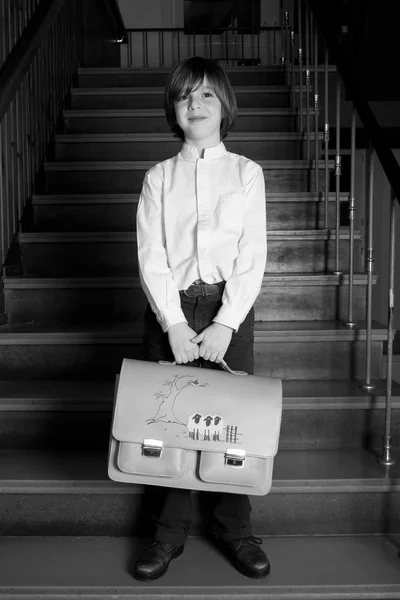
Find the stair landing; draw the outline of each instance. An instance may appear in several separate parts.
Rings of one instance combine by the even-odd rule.
[[[135,580],[131,573],[140,548],[137,538],[79,537],[42,537],[0,538],[0,599],[12,598],[18,600],[54,598],[87,600],[95,598],[110,599],[116,598],[149,600],[154,598],[183,599],[243,599],[250,600],[273,599],[319,600],[392,599],[400,598],[400,564],[398,539],[383,536],[341,537],[309,537],[263,538],[263,546],[271,561],[271,574],[266,579],[252,580],[238,573],[209,540],[190,538],[181,557],[171,563],[168,573],[157,581],[144,583]]]

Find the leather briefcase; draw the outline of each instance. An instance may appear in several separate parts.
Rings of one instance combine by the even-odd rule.
[[[120,482],[254,495],[264,495],[270,491],[274,459],[278,446],[282,406],[282,388],[280,380],[251,375],[240,377],[218,370],[125,359],[117,382],[110,442],[108,472],[111,479]]]

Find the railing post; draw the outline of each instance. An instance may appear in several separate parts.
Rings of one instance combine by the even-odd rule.
[[[318,125],[319,117],[319,109],[318,76],[318,34],[317,27],[315,27],[314,36],[314,122],[315,144],[315,192],[319,192],[319,176],[318,149],[319,123]]]
[[[290,30],[290,50],[291,48],[290,55],[291,70],[292,80],[292,107],[294,108],[296,105],[295,86],[296,88],[295,81],[295,65],[294,63],[295,51],[294,47],[295,43],[295,34],[294,30]]]
[[[148,67],[149,66],[148,61],[148,48],[147,31],[143,31],[143,51],[144,61],[143,65],[144,67]]]
[[[335,249],[335,269],[334,274],[341,275],[340,266],[340,189],[341,167],[340,142],[340,100],[341,86],[339,73],[337,71],[336,101],[336,146],[335,169],[335,181],[336,203]]]
[[[354,274],[354,240],[355,218],[355,159],[356,125],[356,112],[354,104],[352,108],[351,135],[351,147],[350,186],[349,209],[350,232],[349,249],[349,275],[348,298],[348,321],[344,324],[350,328],[355,328],[356,323],[353,319],[353,296]]]
[[[164,32],[161,30],[159,33],[159,57],[160,67],[165,67],[164,56]]]
[[[371,352],[372,330],[372,282],[374,255],[373,240],[373,227],[374,179],[374,151],[371,144],[369,149],[368,172],[368,237],[367,260],[367,305],[366,328],[366,354],[365,377],[365,381],[362,387],[369,391],[375,388],[371,381]]]
[[[329,122],[329,109],[328,80],[329,76],[328,67],[328,50],[325,48],[325,62],[324,75],[325,79],[324,102],[324,140],[325,168],[325,197],[324,220],[324,225],[325,229],[328,229],[329,203],[329,143],[330,139]]]
[[[299,96],[300,118],[300,132],[303,133],[303,70],[303,65],[302,30],[302,0],[298,0],[298,28],[299,32],[298,35],[299,45],[298,52],[299,74]]]
[[[395,245],[396,223],[396,199],[392,187],[391,192],[390,221],[390,238],[389,261],[389,279],[388,302],[388,343],[387,366],[386,389],[385,424],[385,428],[383,436],[383,446],[381,458],[379,462],[383,465],[388,466],[393,465],[395,462],[391,455],[391,410],[392,388],[392,371],[393,349],[394,325],[394,319],[395,297],[394,291],[395,283]]]
[[[306,155],[308,162],[310,159],[310,59],[309,18],[309,10],[307,5],[306,8],[305,21],[306,29],[305,33],[306,41],[306,65],[305,76],[306,98]]]

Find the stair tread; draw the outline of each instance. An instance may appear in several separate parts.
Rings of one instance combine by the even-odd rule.
[[[109,109],[105,108],[97,109],[64,109],[63,114],[64,118],[111,117],[120,117],[124,116],[139,117],[154,117],[159,116],[165,118],[165,113],[163,108],[131,109],[124,108],[120,109],[113,108]],[[299,114],[299,109],[290,107],[268,107],[264,108],[238,108],[237,112],[237,116],[275,116],[279,115],[290,116]],[[314,114],[314,110],[310,110],[308,114]],[[305,108],[302,113],[306,114]]]
[[[13,596],[20,593],[43,598],[53,598],[60,593],[64,599],[94,597],[111,599],[118,597],[155,599],[168,596],[171,600],[182,598],[213,599],[266,597],[284,600],[291,598],[341,598],[364,599],[397,597],[400,592],[400,570],[397,543],[388,536],[351,536],[279,537],[263,538],[263,546],[271,561],[272,569],[268,579],[250,580],[237,572],[209,540],[190,537],[178,562],[173,562],[168,572],[159,583],[142,583],[132,578],[132,567],[142,545],[137,538],[111,537],[46,537],[24,536],[20,537],[2,537],[0,541],[1,562],[0,567],[0,598]]]
[[[40,243],[45,242],[64,242],[80,240],[83,241],[104,241],[125,242],[136,241],[136,233],[132,231],[103,231],[105,232],[89,231],[54,232],[22,232],[18,234],[19,240],[22,242]],[[336,234],[335,230],[315,229],[308,229],[306,230],[270,230],[266,232],[269,239],[274,238],[279,240],[292,238],[304,240],[318,240],[335,239]],[[340,227],[340,239],[348,239],[349,231],[349,227]],[[356,230],[355,235],[356,239],[360,238],[360,233]]]
[[[0,411],[29,411],[33,410],[82,411],[92,410],[94,411],[111,410],[114,394],[114,381],[44,380],[0,380]],[[379,380],[372,391],[367,393],[357,381],[323,380],[282,380],[283,404],[284,409],[303,408],[327,409],[338,408],[383,408],[386,400],[386,380]],[[400,384],[392,381],[392,407],[400,407]]]
[[[85,194],[36,194],[32,195],[32,201],[34,205],[45,204],[91,204],[108,203],[111,201],[127,203],[137,203],[140,197],[140,193],[126,194],[128,193],[103,194],[99,193]],[[307,201],[318,202],[324,202],[324,196],[318,193],[308,192],[287,192],[283,193],[275,192],[265,192],[266,202],[281,202],[285,200],[292,202],[298,201],[301,202]],[[340,201],[348,201],[348,194],[343,192],[340,196]],[[336,193],[329,193],[328,197],[330,201],[336,201]]]
[[[98,277],[3,277],[3,283],[4,289],[30,289],[53,288],[94,288],[137,287],[140,282],[139,276],[124,277],[120,276]],[[285,283],[290,284],[319,286],[330,285],[348,285],[349,278],[346,274],[339,276],[333,274],[287,273],[281,274],[269,273],[265,273],[263,279],[264,283],[281,285]],[[354,284],[365,285],[367,278],[367,274],[363,273],[354,273]],[[375,273],[372,280],[377,281],[377,276]]]
[[[307,491],[329,493],[334,490],[347,492],[375,490],[386,491],[400,491],[400,448],[394,448],[392,453],[397,462],[387,470],[377,462],[377,454],[361,449],[347,449],[328,450],[280,450],[274,460],[272,493],[297,493]],[[87,451],[19,449],[0,449],[0,490],[7,493],[29,489],[34,493],[47,493],[51,490],[83,492],[82,488],[93,491],[108,493],[142,493],[142,487],[117,483],[110,480],[107,473],[107,451]]]
[[[148,170],[160,161],[119,161],[66,161],[44,162],[44,171],[67,171],[126,170]],[[257,162],[263,169],[300,169],[311,170],[315,165],[315,161],[289,159],[287,160],[258,160]],[[318,164],[321,169],[325,167],[325,162],[319,159]],[[333,166],[334,162],[330,159],[329,166]]]
[[[120,143],[137,141],[144,142],[170,141],[180,145],[182,143],[174,137],[172,133],[101,133],[97,134],[93,133],[74,134],[70,134],[58,134],[55,138],[55,143],[112,142],[116,142]],[[295,132],[285,132],[278,131],[274,132],[236,132],[230,133],[227,142],[234,141],[266,141],[270,140],[274,141],[279,140],[297,141],[305,139],[303,134]],[[319,136],[322,140],[324,135],[320,132]]]
[[[79,75],[83,75],[114,74],[118,75],[121,74],[133,75],[136,73],[146,73],[150,74],[157,73],[163,73],[168,74],[172,71],[170,67],[79,67],[77,71]],[[238,67],[232,66],[228,66],[224,67],[224,71],[228,73],[238,72],[241,73],[279,72],[283,73],[283,69],[280,65],[272,66],[263,66],[242,66]]]
[[[87,88],[71,88],[71,95],[123,95],[150,94],[155,95],[157,94],[164,95],[164,87],[159,86],[149,87],[142,86],[134,87],[129,87],[128,86],[119,88],[111,87]],[[268,85],[250,86],[232,85],[233,88],[236,93],[290,93],[290,89],[289,86],[283,85]],[[299,89],[298,85],[295,89]]]
[[[89,343],[96,344],[116,343],[120,344],[141,343],[142,339],[141,334],[142,321],[136,323],[132,322],[82,324],[78,323],[74,324],[44,323],[36,322],[16,324],[8,324],[0,326],[0,345],[18,343],[47,344],[61,344],[66,343],[85,344]],[[318,341],[318,339],[348,341],[365,340],[365,322],[357,322],[355,329],[350,329],[340,322],[334,321],[256,321],[255,326],[254,338],[255,342],[300,341]],[[387,340],[387,329],[381,323],[373,322],[371,335],[373,340]]]

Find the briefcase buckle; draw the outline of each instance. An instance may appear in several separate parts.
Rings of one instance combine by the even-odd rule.
[[[163,444],[162,440],[150,439],[144,439],[142,446],[142,456],[152,458],[160,458],[162,452]]]
[[[238,467],[240,468],[244,466],[244,462],[246,454],[245,450],[235,449],[227,449],[225,455],[225,466]]]

